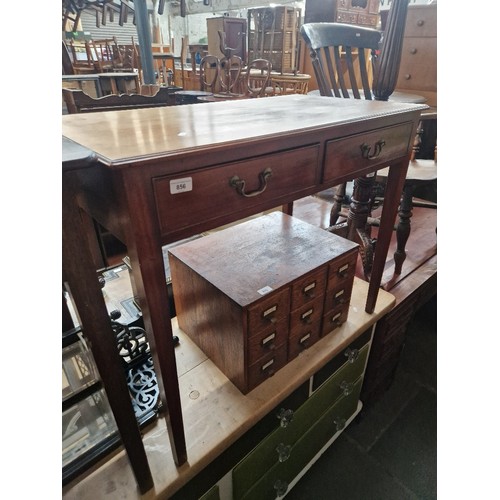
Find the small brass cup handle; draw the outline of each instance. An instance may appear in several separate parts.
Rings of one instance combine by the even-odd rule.
[[[229,181],[229,185],[233,188],[241,195],[245,197],[253,197],[262,194],[266,190],[267,186],[267,181],[272,175],[272,168],[266,168],[265,170],[259,173],[259,178],[260,184],[258,189],[247,193],[245,191],[245,187],[246,181],[242,179],[235,175]]]
[[[363,143],[360,147],[362,153],[362,157],[369,160],[378,158],[380,155],[385,144],[385,141],[381,139],[375,143],[374,151],[372,155],[371,150],[371,146],[365,143]]]

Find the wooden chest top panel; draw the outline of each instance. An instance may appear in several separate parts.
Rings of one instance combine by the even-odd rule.
[[[171,249],[170,253],[180,259],[242,307],[246,307],[260,299],[269,292],[280,288],[325,264],[343,253],[356,249],[358,245],[354,243],[280,212],[275,212],[226,229],[221,233],[214,233],[198,240]],[[280,227],[280,231],[272,230]]]

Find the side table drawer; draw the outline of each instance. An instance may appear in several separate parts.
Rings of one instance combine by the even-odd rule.
[[[317,183],[319,176],[319,145],[312,145],[292,150],[271,154],[212,168],[153,178],[153,187],[161,235],[197,225],[197,221],[212,219],[212,227],[219,225],[216,221],[225,214],[268,208],[278,205],[280,197],[287,197],[312,187]],[[241,188],[241,193],[230,184],[238,181]]]
[[[344,175],[348,179],[356,177],[356,173],[372,165],[383,164],[386,160],[407,154],[411,145],[409,141],[413,124],[409,123],[377,130],[372,132],[329,141],[327,142],[324,172],[324,181],[327,182]]]

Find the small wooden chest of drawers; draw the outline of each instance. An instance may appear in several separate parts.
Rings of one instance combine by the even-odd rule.
[[[168,251],[174,296],[179,326],[205,353],[244,395],[267,379],[303,350],[345,322],[347,318],[359,245],[280,212],[274,212],[175,247]]]

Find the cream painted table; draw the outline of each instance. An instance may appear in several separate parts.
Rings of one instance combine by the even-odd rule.
[[[63,489],[63,499],[96,500],[113,500],[117,498],[144,500],[169,497],[194,477],[269,412],[349,344],[393,308],[396,299],[390,294],[381,290],[374,312],[370,315],[363,310],[368,286],[366,282],[355,278],[351,302],[347,322],[306,350],[272,377],[245,396],[239,391],[177,326],[176,318],[172,322],[174,334],[179,335],[180,343],[176,350],[177,368],[186,435],[188,462],[178,468],[173,461],[171,448],[168,443],[166,426],[164,420],[157,420],[144,434],[143,441],[154,481],[154,488],[142,497],[136,489],[134,476],[125,452],[121,451],[94,472],[73,485]]]

